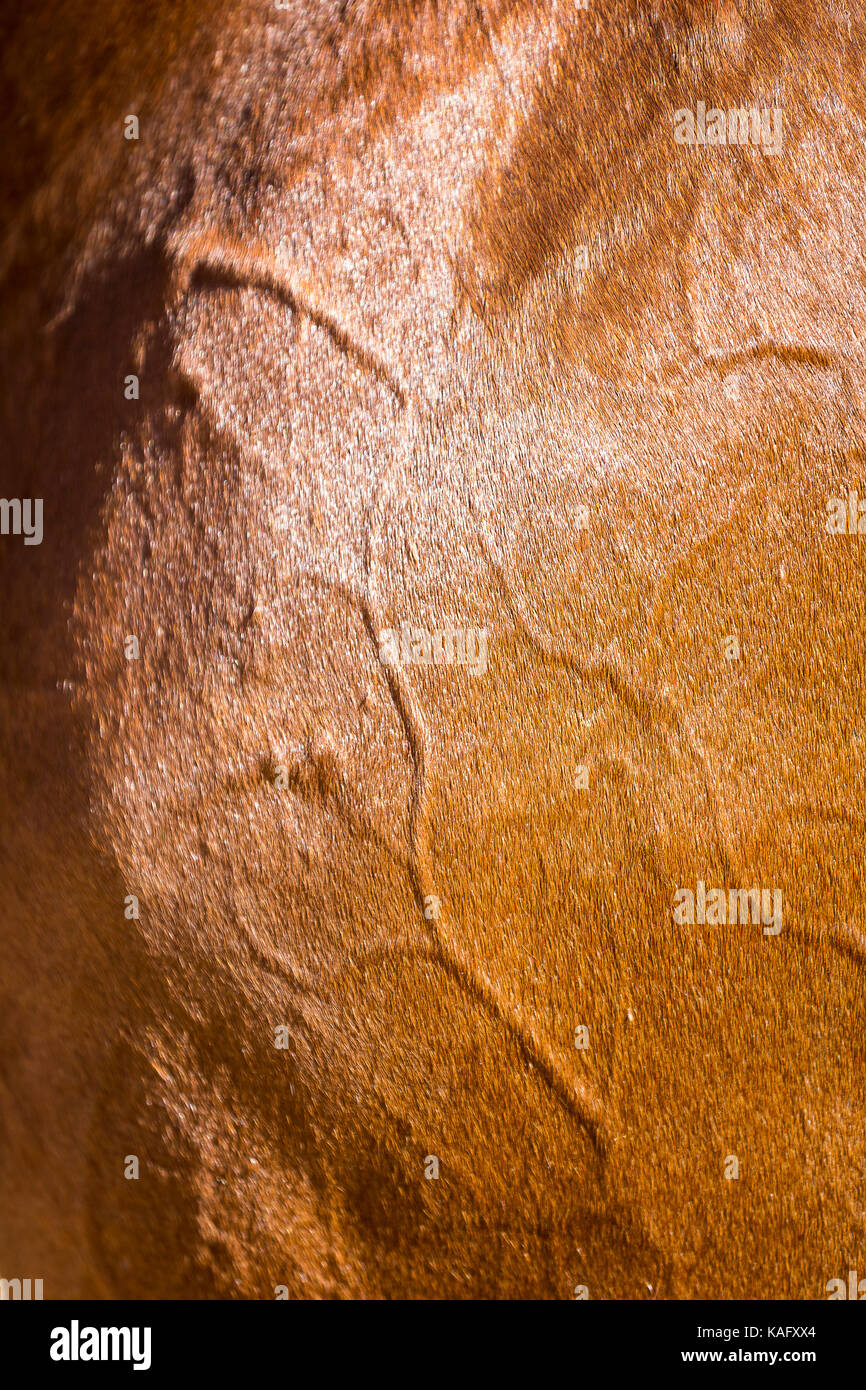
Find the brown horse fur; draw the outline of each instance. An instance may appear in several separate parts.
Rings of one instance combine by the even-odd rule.
[[[245,0],[56,6],[37,0],[4,20],[3,498],[44,498],[44,543],[0,536],[0,803],[3,808],[0,989],[0,1277],[43,1277],[46,1297],[377,1297],[824,1298],[827,1281],[866,1264],[864,1073],[864,537],[827,531],[827,499],[865,493],[864,8],[801,0],[415,4]],[[698,104],[783,110],[784,148],[678,146],[674,113]],[[783,928],[677,921],[679,889],[782,890]],[[426,663],[423,638],[450,625],[487,632],[487,668]],[[414,662],[383,663],[380,634],[406,625]]]

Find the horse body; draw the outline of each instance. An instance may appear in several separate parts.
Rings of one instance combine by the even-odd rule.
[[[4,496],[44,499],[43,544],[3,536],[4,952],[0,1273],[39,1269],[48,1297],[494,1297],[822,1297],[827,1280],[862,1261],[862,858],[863,564],[857,536],[827,531],[827,501],[862,483],[864,273],[854,210],[863,184],[861,18],[794,6],[373,5],[265,7],[231,1],[211,16],[160,4],[142,30],[118,7],[108,59],[84,10],[49,62],[27,77],[48,12],[37,7],[11,36],[22,137],[7,178]],[[698,105],[783,111],[783,146],[690,147],[674,140],[676,113]],[[675,894],[698,883],[782,895],[781,929],[676,920]],[[484,662],[448,660],[444,633],[484,634]]]

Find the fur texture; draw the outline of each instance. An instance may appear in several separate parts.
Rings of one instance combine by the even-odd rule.
[[[865,284],[860,218],[866,192],[862,6],[801,3],[410,4],[83,5],[37,3],[7,22],[2,354],[4,497],[44,497],[44,544],[0,537],[0,724],[3,825],[0,1044],[0,1275],[44,1277],[46,1297],[372,1297],[550,1297],[821,1298],[828,1280],[864,1265],[864,537],[828,534],[826,500],[866,486],[863,440]],[[783,153],[676,146],[673,113],[701,102],[784,110]],[[676,923],[674,893],[698,883],[783,890],[783,931]],[[445,626],[488,631],[487,670],[380,662],[381,631]],[[127,113],[140,117],[139,141],[122,138]]]

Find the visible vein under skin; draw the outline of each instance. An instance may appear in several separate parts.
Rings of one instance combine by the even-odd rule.
[[[328,333],[338,351],[346,355],[388,388],[402,408],[406,407],[410,392],[393,366],[384,359],[371,344],[360,342],[352,329],[328,308],[317,303],[293,278],[275,251],[258,243],[230,239],[223,233],[216,235],[201,231],[186,231],[172,245],[172,254],[175,288],[181,290],[194,288],[259,289],[276,297],[284,304]]]
[[[582,679],[606,684],[618,700],[638,718],[648,733],[655,734],[662,728],[666,739],[669,725],[684,739],[700,766],[706,794],[713,807],[723,866],[729,878],[736,876],[733,858],[724,834],[719,800],[709,773],[706,756],[669,702],[630,683],[606,654],[594,654],[587,658],[572,651],[558,647],[548,634],[539,633],[517,604],[502,565],[495,557],[483,529],[479,528],[478,537],[483,553],[498,579],[517,628],[530,647],[547,661],[571,669]],[[659,723],[658,714],[663,714],[663,723]]]
[[[426,947],[415,945],[411,953],[440,966],[479,1007],[502,1026],[524,1058],[560,1104],[586,1132],[598,1156],[603,1159],[608,1149],[607,1127],[603,1102],[589,1081],[568,1077],[553,1051],[537,1035],[525,1019],[518,1018],[486,974],[479,970],[444,927],[448,912],[442,905],[424,836],[424,811],[428,784],[427,735],[411,681],[401,667],[379,665],[379,635],[385,626],[378,593],[376,543],[385,509],[389,501],[390,468],[381,479],[368,512],[364,553],[364,588],[345,581],[317,577],[313,580],[339,593],[359,611],[376,665],[381,669],[407,743],[412,768],[407,865],[427,939]],[[270,967],[294,973],[294,967],[257,941],[254,949]],[[440,901],[439,917],[427,917],[425,908],[432,897]],[[303,989],[316,988],[307,976]]]
[[[515,1016],[489,979],[481,973],[443,926],[446,921],[424,837],[424,806],[427,790],[427,735],[409,678],[399,666],[390,665],[384,668],[385,678],[410,751],[413,768],[409,836],[409,862],[418,906],[424,917],[433,958],[487,1012],[503,1025],[529,1064],[533,1066],[556,1099],[585,1129],[600,1157],[607,1151],[603,1106],[593,1087],[584,1081],[568,1079],[552,1051],[536,1035],[527,1022]],[[385,625],[378,596],[376,545],[383,508],[389,500],[387,472],[376,492],[367,523],[364,564],[366,592],[358,598],[374,656],[378,663],[378,636]],[[440,903],[440,916],[426,917],[425,906],[432,897]]]

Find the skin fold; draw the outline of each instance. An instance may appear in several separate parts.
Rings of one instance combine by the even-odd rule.
[[[2,497],[45,499],[42,545],[0,535],[0,1277],[42,1278],[49,1298],[572,1298],[825,1298],[828,1280],[866,1271],[863,874],[866,777],[864,535],[829,532],[827,501],[865,493],[864,7],[779,0],[731,3],[314,3],[310,0],[54,7],[39,1],[3,18]],[[674,113],[698,105],[782,109],[782,149],[677,145]],[[782,928],[677,921],[675,896],[697,886],[782,891]],[[426,664],[413,632],[485,632],[485,659]],[[407,624],[410,660],[382,661],[382,636]]]

